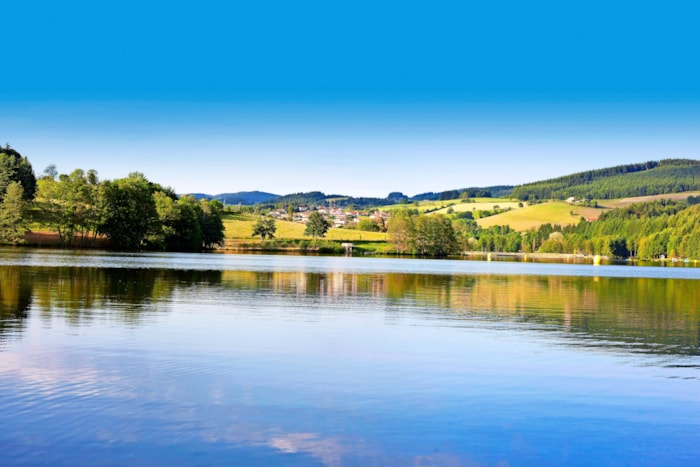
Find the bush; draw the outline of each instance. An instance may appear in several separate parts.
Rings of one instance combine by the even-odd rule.
[[[361,219],[357,225],[357,229],[362,231],[375,232],[379,232],[381,229],[380,225],[372,219]]]

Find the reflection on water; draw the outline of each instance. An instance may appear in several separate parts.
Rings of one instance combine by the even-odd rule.
[[[0,270],[0,427],[2,465],[153,464],[324,465],[485,465],[495,464],[564,465],[630,464],[691,465],[700,455],[700,355],[699,351],[700,291],[697,279],[579,275],[522,274],[520,264],[507,274],[447,272],[451,264],[396,261],[372,262],[370,268],[343,267],[342,259],[313,260],[300,268],[300,259],[260,259],[269,266],[252,265],[256,258],[244,256],[244,267],[205,269],[206,256],[182,255],[182,263],[199,265],[185,271],[172,266],[181,256],[167,256],[172,265],[164,268],[161,256],[123,257],[127,264],[116,268],[111,259],[51,254],[47,267],[35,253],[31,265],[4,264]]]
[[[253,296],[271,292],[314,303],[354,297],[369,297],[382,309],[421,308],[434,319],[461,320],[498,320],[534,326],[543,331],[573,333],[577,345],[612,346],[641,352],[698,355],[700,347],[700,289],[696,281],[675,279],[544,276],[441,275],[388,273],[384,274],[235,271],[184,271],[169,269],[135,269],[7,266],[0,270],[0,335],[22,331],[31,306],[43,313],[60,313],[67,323],[75,325],[91,321],[94,314],[109,310],[109,319],[137,326],[144,313],[165,312],[173,295],[194,288],[206,295],[201,288],[239,291]]]

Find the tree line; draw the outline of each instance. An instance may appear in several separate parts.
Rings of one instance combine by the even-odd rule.
[[[221,216],[223,207],[219,201],[197,200],[190,196],[178,196],[172,189],[149,181],[142,173],[134,172],[125,178],[99,181],[96,171],[77,169],[69,174],[59,174],[54,165],[49,166],[37,181],[28,160],[8,146],[0,149],[0,242],[16,244],[22,243],[31,223],[39,223],[57,232],[60,242],[66,246],[93,246],[99,237],[107,237],[111,248],[118,250],[139,250],[200,251],[224,243],[224,228]]]

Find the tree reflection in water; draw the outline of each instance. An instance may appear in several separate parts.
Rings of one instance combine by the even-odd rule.
[[[390,306],[394,310],[422,308],[423,312],[454,320],[504,320],[544,331],[575,335],[580,346],[581,338],[595,347],[604,346],[651,353],[699,355],[700,288],[695,280],[636,278],[506,275],[449,275],[398,273],[326,273],[255,271],[202,271],[173,269],[3,266],[0,270],[0,340],[12,335],[20,336],[30,313],[38,312],[50,319],[60,314],[70,326],[87,325],[97,315],[137,327],[145,312],[167,312],[174,293],[199,287],[224,293],[233,291],[265,301],[265,293],[291,295],[309,307],[322,300],[368,298],[382,304],[376,312]]]

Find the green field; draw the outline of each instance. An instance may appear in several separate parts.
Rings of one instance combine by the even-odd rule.
[[[511,210],[497,215],[478,219],[477,223],[482,227],[488,227],[496,225],[508,225],[515,230],[522,231],[536,228],[545,223],[568,225],[578,223],[582,217],[590,220],[597,219],[605,210],[627,206],[633,203],[653,201],[659,199],[685,200],[689,196],[699,196],[699,191],[601,201],[599,209],[574,205],[561,201],[552,201],[540,204],[519,206],[517,201],[499,198],[476,198],[466,202],[460,199],[437,201],[425,201],[407,204],[382,206],[377,209],[385,211],[403,208],[416,209],[421,213],[426,212],[446,214],[450,206],[455,213],[471,211],[482,211],[493,210],[496,205],[501,209],[511,208]],[[252,230],[258,216],[250,214],[227,214],[224,218],[226,238],[232,240],[259,240],[259,237],[252,237]],[[348,229],[331,228],[325,238],[329,240],[344,242],[388,242],[387,233],[361,231]],[[276,220],[276,238],[282,240],[307,240],[311,238],[304,235],[305,225],[281,220]]]
[[[581,217],[591,220],[599,217],[601,213],[609,209],[625,207],[635,203],[648,202],[661,199],[684,201],[690,196],[696,196],[700,195],[699,191],[672,193],[667,194],[625,198],[599,201],[599,208],[592,208],[574,205],[561,201],[552,201],[522,208],[477,220],[478,224],[482,227],[488,227],[496,225],[508,225],[514,229],[520,231],[536,228],[545,223],[568,225],[578,223]],[[500,203],[502,208],[510,205],[507,203]],[[452,208],[457,212],[457,205]]]
[[[575,224],[579,222],[582,217],[589,219],[597,219],[601,212],[605,210],[601,208],[591,208],[573,205],[567,203],[562,201],[553,201],[545,203],[529,206],[488,217],[477,220],[477,223],[482,227],[488,227],[496,225],[508,225],[515,230],[522,231],[536,228],[543,224],[548,223],[566,225]]]
[[[471,198],[468,203],[461,199],[457,199],[437,201],[423,201],[411,203],[380,206],[377,209],[388,212],[397,209],[416,209],[421,213],[428,211],[434,212],[445,213],[451,206],[454,212],[462,212],[474,210],[492,210],[495,205],[505,208],[511,206],[517,207],[518,201],[514,202],[510,199],[500,198]]]
[[[484,211],[491,211],[498,207],[498,209],[519,209],[519,202],[515,201],[501,200],[490,200],[486,201],[482,201],[470,203],[461,203],[457,204],[437,210],[436,213],[444,214],[448,214],[449,209],[451,208],[453,212]]]
[[[226,238],[234,240],[252,240],[259,239],[259,237],[253,237],[252,232],[257,219],[256,215],[233,215],[229,214],[224,217],[223,221],[225,229]],[[336,241],[357,241],[382,242],[387,240],[387,234],[379,232],[369,232],[356,230],[336,228],[331,228],[324,239]],[[288,221],[276,220],[276,225],[277,229],[275,237],[279,239],[290,239],[294,240],[309,239],[312,237],[304,236],[305,225]]]

